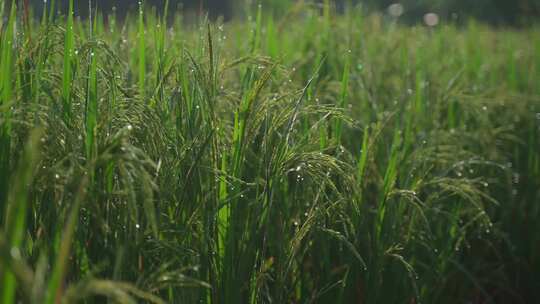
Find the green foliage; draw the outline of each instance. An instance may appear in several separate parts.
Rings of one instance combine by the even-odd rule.
[[[268,14],[259,6],[248,20],[213,24],[203,20],[195,27],[183,26],[179,19],[167,24],[167,8],[161,16],[145,11],[123,21],[94,11],[88,21],[75,20],[71,8],[64,18],[52,18],[53,7],[27,27],[20,27],[15,5],[1,32],[0,93],[0,280],[2,303],[329,303],[454,303],[458,302],[533,303],[539,299],[536,275],[540,267],[539,227],[540,150],[540,41],[536,27],[518,32],[492,29],[473,23],[462,29],[443,24],[435,28],[403,27],[378,15],[364,16],[358,8],[337,16],[329,0],[318,6],[302,1],[292,7],[281,1],[283,7]]]

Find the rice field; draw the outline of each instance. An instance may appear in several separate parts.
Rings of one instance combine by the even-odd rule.
[[[354,6],[338,14],[328,0],[321,7],[305,0],[295,4],[281,1],[287,9],[276,13],[262,6],[246,7],[246,18],[226,22],[201,19],[189,25],[177,13],[144,8],[122,20],[95,10],[88,19],[77,18],[72,9],[55,15],[54,0],[40,17],[18,5],[8,6],[3,2],[0,48],[0,303],[418,303],[534,303],[540,300],[540,40],[540,28],[491,28],[473,20],[461,26],[442,20],[438,24],[405,26],[387,14],[369,14]]]

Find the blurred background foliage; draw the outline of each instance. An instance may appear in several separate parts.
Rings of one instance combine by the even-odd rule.
[[[421,21],[424,14],[431,12],[436,13],[444,19],[460,23],[468,21],[471,17],[495,25],[503,25],[522,26],[536,22],[540,16],[540,0],[404,0],[400,1],[392,0],[331,0],[337,9],[342,11],[353,5],[360,5],[368,12],[384,12],[391,4],[398,3],[403,6],[403,14],[401,20],[408,23],[416,23]],[[169,0],[170,7],[192,13],[208,12],[211,18],[216,18],[222,16],[226,19],[243,16],[246,7],[260,2],[265,10],[272,10],[279,13],[287,10],[294,1],[284,0],[267,0],[263,1],[249,0]],[[97,5],[103,11],[111,11],[115,9],[121,16],[138,5],[138,1],[124,0],[92,0],[92,5]],[[84,16],[88,10],[88,1],[75,1],[75,12]],[[165,4],[166,0],[146,0],[146,4],[161,9]],[[30,0],[38,11],[42,8],[44,0]],[[67,7],[67,0],[55,0],[62,2],[64,7]],[[308,2],[305,0],[300,0],[295,2]],[[323,0],[317,0],[313,2],[323,2]]]

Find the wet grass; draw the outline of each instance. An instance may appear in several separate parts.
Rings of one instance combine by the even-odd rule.
[[[451,25],[403,27],[386,16],[364,14],[356,7],[338,16],[326,0],[322,8],[301,2],[275,17],[263,8],[253,8],[249,20],[186,25],[145,9],[123,21],[94,11],[88,20],[77,19],[68,11],[62,16],[51,16],[52,8],[30,24],[23,22],[22,10],[13,7],[1,29],[0,54],[0,295],[2,303],[139,303],[532,303],[538,300],[540,261],[540,37],[538,29],[493,29],[474,22],[459,28]]]

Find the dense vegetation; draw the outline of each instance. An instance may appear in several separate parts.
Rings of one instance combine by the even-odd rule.
[[[94,12],[87,21],[74,20],[72,12],[57,18],[46,11],[40,21],[24,17],[24,10],[12,6],[9,19],[1,28],[0,56],[0,303],[102,303],[107,301],[125,303],[534,303],[540,299],[540,43],[539,29],[495,30],[473,22],[459,29],[451,25],[404,27],[387,17],[367,16],[352,8],[337,16],[328,4],[322,9],[304,4],[291,6],[287,14],[275,18],[256,8],[249,21],[218,24],[204,22],[188,27],[178,19],[171,25],[147,11],[121,22]]]

